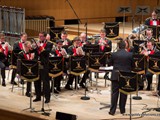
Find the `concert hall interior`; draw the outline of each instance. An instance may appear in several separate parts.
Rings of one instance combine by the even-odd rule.
[[[160,58],[160,28],[160,0],[0,0],[0,74],[0,120],[90,120],[129,120],[127,119],[147,120],[152,119],[159,120],[160,112]],[[125,47],[125,52],[133,54],[132,61],[134,65],[130,66],[132,70],[125,77],[120,79],[122,74],[118,72],[119,81],[118,86],[122,94],[128,94],[125,110],[121,111],[120,104],[126,100],[118,102],[116,112],[112,112],[110,107],[113,102],[111,98],[114,96],[112,92],[114,86],[112,82],[112,75],[115,68],[112,53],[119,51],[121,42],[128,43],[129,48]],[[123,68],[128,65],[128,61],[123,61],[125,65],[118,63]],[[135,73],[137,77],[130,77],[131,73]],[[136,80],[132,86],[133,79]],[[153,19],[153,15],[158,17]],[[149,33],[151,30],[151,39]]]

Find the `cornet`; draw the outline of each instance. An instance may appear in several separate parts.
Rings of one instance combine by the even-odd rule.
[[[76,53],[79,55],[84,55],[84,51],[83,51],[82,47],[78,47],[77,49],[76,47]]]

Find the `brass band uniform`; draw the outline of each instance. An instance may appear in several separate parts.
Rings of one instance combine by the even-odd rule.
[[[21,51],[23,50],[23,46],[27,39],[27,34],[25,33],[21,33],[20,40],[15,42],[13,46],[13,52],[15,50],[20,52]],[[16,69],[13,68],[11,80],[11,84],[13,84],[17,85],[16,81],[15,83]],[[22,82],[22,81],[21,80],[21,82]]]
[[[6,77],[5,72],[5,67],[8,66],[9,66],[8,56],[9,52],[10,50],[11,52],[11,47],[8,42],[5,41],[5,35],[2,33],[0,33],[0,51],[2,54],[1,55],[3,56],[0,56],[4,58],[1,58],[0,66],[1,70],[2,82],[2,86],[6,86],[5,77]]]
[[[35,85],[36,98],[32,101],[35,102],[40,101],[41,99],[41,82],[43,82],[43,96],[44,94],[46,101],[45,99],[45,103],[49,103],[50,101],[50,89],[49,74],[48,76],[49,70],[48,65],[49,57],[49,53],[50,53],[52,49],[53,43],[50,42],[46,40],[46,35],[48,34],[44,32],[40,32],[39,35],[39,42],[38,40],[37,45],[38,49],[37,47],[40,63],[41,61],[41,64],[43,67],[44,68],[40,69],[40,79],[36,81],[35,82],[34,86]]]

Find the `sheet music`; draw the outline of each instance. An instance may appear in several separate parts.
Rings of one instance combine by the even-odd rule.
[[[110,67],[100,67],[99,70],[110,71],[114,70],[113,69],[113,66],[108,66]]]

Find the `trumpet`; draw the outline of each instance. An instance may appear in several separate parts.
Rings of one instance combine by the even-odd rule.
[[[67,57],[67,53],[65,49],[63,48],[62,48],[60,53],[65,57]]]
[[[77,49],[76,47],[76,53],[79,55],[85,55],[84,51],[83,51],[82,47],[78,47]]]

